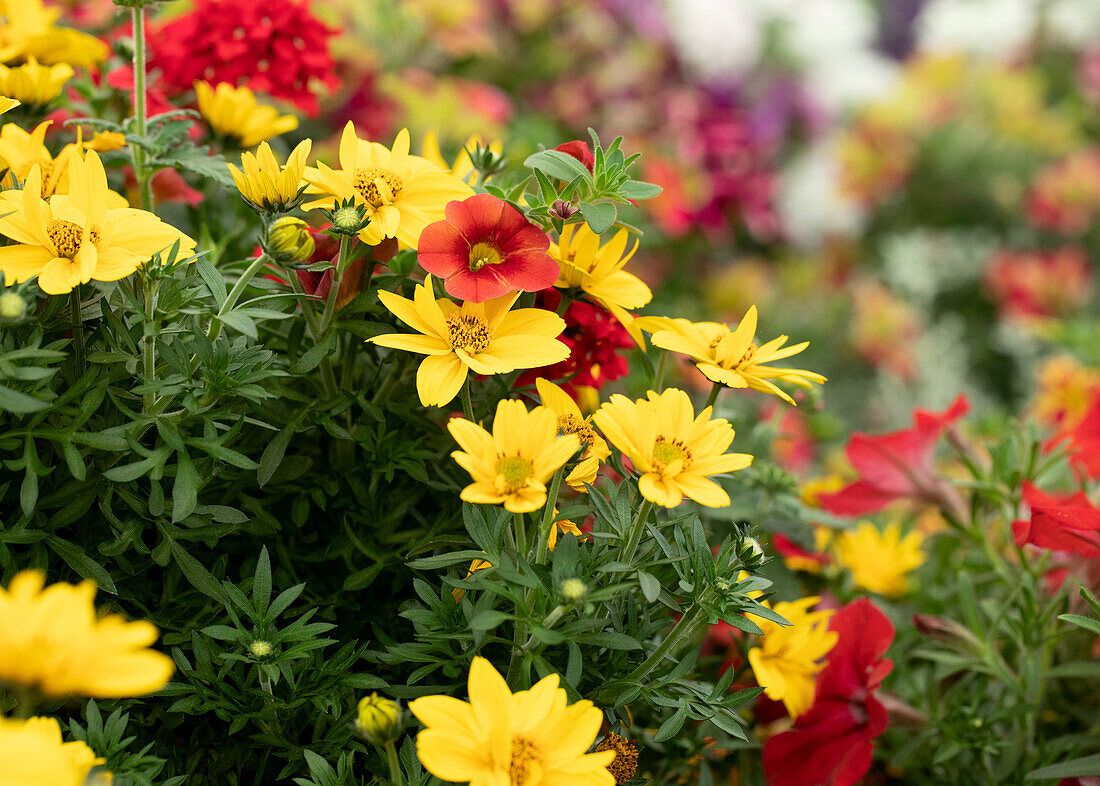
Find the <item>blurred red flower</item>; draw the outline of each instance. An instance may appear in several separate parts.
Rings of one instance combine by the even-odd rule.
[[[428,225],[421,234],[418,246],[418,261],[426,271],[443,279],[447,293],[458,298],[478,303],[516,291],[532,292],[552,287],[559,274],[559,265],[546,253],[550,243],[546,234],[530,222],[513,206],[490,194],[478,194],[464,200],[450,202],[445,209],[445,219]]]
[[[837,492],[819,496],[820,507],[837,515],[859,515],[879,510],[895,500],[906,498],[950,506],[958,500],[954,490],[938,476],[933,465],[935,446],[944,430],[969,411],[969,403],[964,395],[959,395],[950,407],[940,414],[921,409],[914,410],[914,427],[880,435],[853,434],[846,448],[846,454],[851,464],[860,474],[860,479]]]
[[[1089,261],[1083,250],[1072,245],[1050,251],[1040,252],[1002,250],[991,259],[984,276],[986,289],[1005,315],[1014,318],[1063,316],[1083,306],[1089,299],[1092,283]]]
[[[1069,461],[1078,472],[1091,479],[1100,478],[1100,389],[1094,389],[1089,406],[1082,418],[1071,427],[1060,432],[1051,440],[1051,445],[1067,440],[1065,446],[1069,452]]]
[[[874,694],[893,667],[892,661],[882,657],[894,639],[895,629],[889,619],[866,597],[840,608],[829,621],[829,629],[838,633],[838,642],[829,654],[826,666],[817,676],[814,703],[806,713],[798,717],[791,730],[770,738],[764,743],[763,762],[768,783],[783,786],[850,786],[860,780],[870,767],[873,751],[873,740],[887,728],[888,711]]]
[[[1061,496],[1045,493],[1026,481],[1023,485],[1023,500],[1031,509],[1030,519],[1013,521],[1012,528],[1016,545],[1032,544],[1045,549],[1072,553],[1091,559],[1100,558],[1100,510],[1093,506],[1086,495],[1080,491],[1068,496]]]
[[[555,150],[565,153],[578,160],[587,168],[589,172],[593,171],[595,161],[594,156],[587,143],[581,140],[574,140],[558,145]]]

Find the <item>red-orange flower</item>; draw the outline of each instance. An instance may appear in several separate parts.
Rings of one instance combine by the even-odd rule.
[[[1079,491],[1069,496],[1058,496],[1044,493],[1029,483],[1023,483],[1023,500],[1031,509],[1030,520],[1016,520],[1012,526],[1015,542],[1020,546],[1029,543],[1041,548],[1072,553],[1091,559],[1100,558],[1100,510],[1093,506],[1086,495]]]
[[[418,245],[418,260],[426,271],[443,279],[446,292],[454,297],[478,303],[515,291],[538,291],[552,286],[559,273],[558,265],[547,253],[549,238],[510,204],[490,194],[478,194],[461,201],[452,201],[447,205],[444,220],[428,225],[421,234]]]

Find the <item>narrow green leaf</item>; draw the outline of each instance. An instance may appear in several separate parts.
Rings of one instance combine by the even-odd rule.
[[[186,450],[177,453],[177,468],[172,490],[172,522],[177,523],[183,520],[193,513],[197,504],[198,491],[201,481]]]

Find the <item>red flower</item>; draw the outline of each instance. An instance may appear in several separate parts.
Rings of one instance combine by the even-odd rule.
[[[328,41],[338,31],[323,24],[310,10],[308,2],[293,0],[196,0],[190,11],[151,31],[152,66],[160,70],[163,83],[177,94],[189,91],[194,81],[225,82],[287,100],[311,116],[317,113],[316,91],[319,85],[333,90],[338,85]]]
[[[777,554],[785,559],[793,559],[798,560],[805,565],[812,568],[812,563],[822,566],[828,566],[831,561],[828,554],[820,552],[810,552],[804,549],[796,543],[782,534],[777,533],[772,535],[771,544]]]
[[[1083,250],[1074,246],[1066,246],[1051,251],[1037,252],[1003,250],[997,253],[987,266],[984,277],[986,289],[1006,317],[1016,318],[1063,316],[1082,307],[1091,296],[1092,282],[1088,259]]]
[[[1093,506],[1085,494],[1080,491],[1068,496],[1047,495],[1029,483],[1023,483],[1023,501],[1031,507],[1031,520],[1016,520],[1012,526],[1015,542],[1019,546],[1029,543],[1042,548],[1058,551],[1069,552],[1091,559],[1100,557],[1100,510]]]
[[[595,161],[594,156],[587,143],[581,140],[575,140],[561,144],[554,149],[556,150],[565,153],[581,162],[587,168],[589,172],[593,171]]]
[[[860,515],[878,510],[897,499],[908,498],[948,506],[958,502],[954,490],[938,477],[933,466],[935,446],[942,432],[970,409],[966,397],[960,394],[951,406],[940,415],[919,408],[915,410],[913,428],[875,436],[859,433],[853,434],[846,448],[846,453],[850,462],[860,474],[861,479],[834,493],[820,495],[820,506],[827,511],[839,515]]]
[[[1088,409],[1080,421],[1074,426],[1059,433],[1050,443],[1055,444],[1064,439],[1068,440],[1066,446],[1070,452],[1069,461],[1078,470],[1090,479],[1100,478],[1100,389],[1095,389],[1092,394],[1091,402]]]
[[[628,361],[618,353],[636,346],[627,331],[608,311],[597,305],[582,301],[573,301],[563,315],[567,327],[559,338],[570,348],[570,355],[566,360],[554,365],[524,372],[516,381],[519,386],[532,385],[537,377],[560,381],[562,388],[576,399],[578,385],[600,389],[604,384],[625,376],[629,372]],[[562,295],[555,290],[546,290],[537,297],[536,306],[556,311]]]
[[[850,786],[860,780],[870,767],[873,751],[873,740],[887,728],[888,711],[874,694],[893,666],[892,661],[882,657],[893,641],[895,630],[890,620],[865,597],[841,608],[830,618],[829,629],[838,633],[838,642],[829,654],[826,666],[817,676],[814,705],[796,720],[791,730],[770,738],[764,743],[763,762],[768,783],[778,786]]]
[[[478,303],[518,290],[528,292],[541,290],[552,286],[559,274],[559,266],[546,252],[549,247],[549,238],[507,202],[489,194],[478,194],[461,201],[451,201],[445,208],[446,218],[427,226],[421,234],[418,246],[418,261],[426,271],[443,279],[447,293],[458,298]]]

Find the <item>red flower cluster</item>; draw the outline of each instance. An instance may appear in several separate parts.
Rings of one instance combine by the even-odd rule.
[[[791,730],[770,738],[764,743],[763,762],[768,783],[778,786],[850,786],[860,780],[870,767],[873,753],[873,739],[884,732],[888,724],[888,712],[874,693],[893,668],[892,660],[882,657],[894,639],[895,629],[889,619],[866,597],[840,608],[829,620],[829,629],[838,634],[838,642],[829,653],[825,668],[817,675],[814,703],[808,711],[797,718]]]
[[[1053,445],[1065,440],[1071,465],[1080,473],[1093,480],[1100,478],[1100,389],[1093,389],[1089,407],[1082,418],[1073,426],[1060,432],[1052,441]]]
[[[610,313],[597,305],[581,301],[573,301],[563,315],[567,327],[559,339],[570,348],[570,355],[566,360],[551,366],[524,372],[517,381],[518,385],[533,385],[535,379],[540,377],[552,380],[563,380],[560,384],[570,395],[577,399],[577,386],[600,387],[627,374],[629,362],[618,353],[633,347],[634,343],[625,329]],[[536,305],[556,312],[562,295],[554,289],[539,294]]]
[[[1041,171],[1037,176],[1028,195],[1026,209],[1027,217],[1035,226],[1064,234],[1077,235],[1088,230],[1100,213],[1100,149],[1090,149],[1077,152]]]
[[[1031,544],[1046,549],[1071,553],[1090,559],[1100,558],[1100,510],[1093,506],[1086,495],[1079,491],[1069,496],[1058,496],[1044,493],[1029,483],[1023,483],[1023,500],[1031,509],[1030,520],[1016,520],[1012,526],[1014,538],[1017,545]]]
[[[851,464],[861,474],[859,480],[834,493],[821,495],[819,503],[822,508],[837,515],[854,516],[879,510],[895,500],[907,498],[942,505],[950,509],[957,496],[952,488],[939,478],[933,465],[935,447],[941,433],[970,410],[966,396],[960,395],[948,409],[939,414],[920,409],[914,410],[914,428],[874,436],[861,433],[853,434],[845,450]]]
[[[446,207],[444,220],[430,224],[423,230],[418,243],[418,261],[426,271],[443,279],[447,293],[458,298],[478,303],[515,291],[532,292],[552,287],[559,274],[559,266],[547,253],[550,242],[546,234],[531,223],[513,206],[491,194],[478,194],[461,201],[452,201]]]
[[[323,24],[311,11],[307,0],[196,0],[190,11],[151,31],[152,66],[159,70],[166,89],[176,94],[187,92],[196,80],[230,83],[286,100],[312,116],[317,112],[317,91],[320,86],[333,90],[338,85],[328,41],[338,31]]]
[[[986,289],[1005,315],[1014,318],[1063,316],[1083,306],[1088,300],[1092,286],[1089,260],[1079,247],[1067,246],[1052,251],[1036,252],[1001,251],[992,258],[985,272]]]

